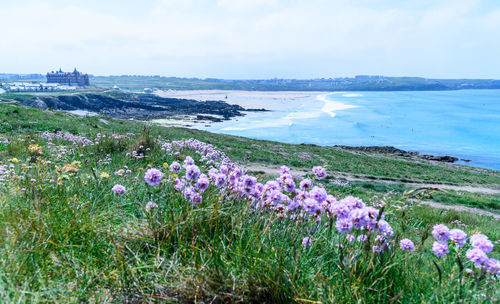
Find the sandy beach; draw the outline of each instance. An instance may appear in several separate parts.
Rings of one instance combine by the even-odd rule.
[[[154,94],[161,97],[174,98],[181,98],[192,99],[201,101],[212,100],[221,100],[231,104],[239,105],[245,108],[264,108],[268,110],[272,110],[285,109],[289,107],[293,107],[299,102],[305,99],[313,98],[321,94],[325,94],[325,92],[307,92],[301,91],[297,92],[279,91],[248,91],[226,90],[191,90],[187,91],[165,90],[156,90]]]
[[[328,95],[337,94],[346,94],[344,92],[288,91],[242,91],[220,90],[196,90],[184,91],[168,90],[166,91],[158,90],[153,93],[159,97],[174,98],[181,98],[192,99],[200,101],[215,100],[221,100],[231,104],[238,105],[248,109],[261,109],[261,108],[275,112],[288,112],[282,117],[274,117],[269,122],[264,113],[255,113],[247,112],[247,115],[258,117],[262,117],[265,121],[260,121],[259,125],[249,126],[226,126],[224,130],[236,130],[252,128],[265,125],[270,126],[292,125],[295,120],[317,118],[323,113],[335,118],[336,111],[358,107],[346,104],[327,98]],[[195,127],[206,126],[211,123],[197,121],[192,117],[186,117],[173,120],[154,120],[154,122],[166,125],[173,125]],[[315,105],[313,108],[304,104]]]

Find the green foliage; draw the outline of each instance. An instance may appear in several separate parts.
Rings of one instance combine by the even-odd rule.
[[[14,172],[0,183],[0,298],[2,302],[97,303],[175,302],[314,303],[491,303],[499,301],[499,278],[479,281],[465,275],[454,253],[442,260],[432,256],[428,227],[440,223],[464,229],[468,234],[481,231],[493,240],[500,240],[499,222],[478,215],[433,209],[404,200],[402,195],[410,186],[373,182],[351,182],[349,186],[340,186],[327,179],[322,184],[340,198],[353,194],[373,203],[388,202],[384,214],[396,232],[394,248],[402,237],[412,238],[417,246],[415,253],[394,250],[378,255],[362,242],[346,242],[345,235],[336,234],[330,221],[300,223],[265,212],[250,211],[248,201],[226,197],[214,188],[207,189],[202,204],[194,206],[172,187],[172,172],[158,188],[150,187],[141,180],[149,167],[161,168],[195,153],[185,148],[177,156],[169,156],[155,144],[158,136],[172,140],[193,137],[215,144],[233,159],[242,163],[286,164],[291,158],[296,169],[308,169],[313,165],[328,163],[329,172],[341,172],[390,179],[430,180],[461,184],[471,181],[492,185],[500,185],[497,172],[466,167],[433,166],[392,157],[363,156],[328,147],[298,146],[219,135],[194,130],[148,126],[141,123],[98,117],[80,118],[60,112],[42,111],[9,105],[0,105],[1,123],[10,142],[0,149],[0,164],[12,165]],[[46,140],[41,131],[72,131],[92,139],[101,132],[100,144],[83,147],[62,139]],[[445,198],[451,202],[456,197],[476,198],[485,204],[497,198],[472,194],[460,195],[450,192]],[[30,162],[28,148],[32,144],[39,144],[43,153]],[[116,182],[122,184],[129,190],[121,197],[109,191]],[[126,155],[133,151],[146,153],[147,158],[134,158]],[[148,201],[155,201],[159,207],[147,212],[144,207]],[[304,247],[300,241],[307,236],[312,236],[312,247]],[[126,166],[132,171],[121,176],[112,173]],[[490,256],[498,258],[500,253],[498,244]],[[113,134],[125,134],[130,132],[136,135],[114,138]],[[262,174],[263,180],[272,178]]]

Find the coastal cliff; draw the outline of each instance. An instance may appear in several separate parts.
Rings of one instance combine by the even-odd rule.
[[[198,120],[207,120],[216,122],[233,118],[239,116],[243,116],[246,109],[238,105],[231,105],[223,101],[199,101],[188,99],[167,98],[159,97],[154,95],[114,92],[101,92],[97,93],[89,93],[49,95],[35,94],[31,95],[21,94],[11,94],[10,99],[18,102],[23,105],[41,109],[49,109],[71,111],[79,110],[98,114],[107,115],[116,118],[146,120],[168,118],[183,115],[191,115],[196,116]]]

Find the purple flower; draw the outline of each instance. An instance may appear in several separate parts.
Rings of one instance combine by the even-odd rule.
[[[414,243],[409,239],[405,238],[400,241],[400,247],[402,250],[410,252],[414,250],[415,248]]]
[[[198,190],[202,192],[206,190],[207,189],[209,185],[209,181],[207,177],[203,174],[202,174],[198,180],[196,184]]]
[[[200,169],[195,165],[188,165],[186,168],[186,178],[193,181],[197,180],[200,174]]]
[[[302,190],[306,190],[311,188],[312,184],[311,180],[307,179],[305,179],[300,182],[300,187]]]
[[[435,241],[433,244],[432,249],[435,255],[439,257],[443,257],[447,254],[449,253],[448,243],[445,241]]]
[[[314,166],[312,170],[315,175],[317,179],[324,179],[326,176],[326,171],[323,167],[319,166]]]
[[[119,184],[117,184],[113,186],[111,190],[116,194],[122,194],[126,193],[126,188],[123,186]]]
[[[219,171],[215,168],[211,168],[208,172],[208,176],[209,176],[211,180],[215,180],[217,176],[218,172]]]
[[[346,218],[350,217],[350,211],[347,205],[344,204],[340,201],[338,201],[331,205],[330,204],[329,211],[330,213],[335,215],[339,218]]]
[[[281,166],[280,170],[280,174],[282,175],[286,174],[290,174],[291,173],[289,168],[285,166]]]
[[[288,178],[284,180],[284,190],[287,192],[294,192],[295,188],[295,183],[293,179],[292,178]]]
[[[480,249],[486,253],[488,253],[493,250],[494,246],[492,242],[490,241],[486,235],[482,234],[475,234],[470,237],[470,242],[473,247],[476,248]]]
[[[354,228],[357,229],[362,229],[365,225],[365,220],[368,215],[365,209],[363,208],[361,209],[355,209],[351,211],[350,216],[354,224]]]
[[[362,234],[363,235],[359,235],[357,238],[357,241],[360,242],[365,242],[368,238],[366,235]]]
[[[184,161],[184,166],[185,168],[189,166],[194,164],[194,161],[192,157],[190,156],[186,156],[185,160]]]
[[[266,181],[265,188],[267,190],[278,190],[280,189],[280,185],[275,181],[268,181],[267,183]]]
[[[170,171],[177,173],[180,172],[181,168],[180,164],[178,162],[174,161],[169,167]]]
[[[249,189],[253,188],[256,184],[257,183],[257,179],[255,177],[246,175],[244,176],[243,177],[243,187]]]
[[[351,219],[347,218],[341,218],[336,221],[336,228],[339,233],[346,233],[351,231],[353,227],[353,224]]]
[[[319,204],[316,200],[309,198],[308,198],[303,201],[304,206],[305,210],[311,215],[317,215],[321,214],[321,208]],[[277,192],[279,193],[278,190]]]
[[[485,252],[480,249],[476,248],[472,249],[468,249],[466,253],[466,256],[470,261],[474,263],[474,265],[478,268],[483,266],[488,260],[488,258]]]
[[[271,192],[270,197],[273,202],[273,205],[279,204],[283,199],[283,194],[279,191],[276,190]]]
[[[217,175],[215,181],[215,185],[218,187],[222,187],[224,184],[226,180],[226,175],[222,173],[218,174]]]
[[[155,187],[159,185],[160,185],[162,177],[163,177],[163,173],[157,169],[153,168],[147,170],[144,177],[144,181],[151,186]]]
[[[200,203],[200,201],[201,203],[203,198],[202,195],[200,193],[194,192],[191,196],[190,198],[192,203],[194,204],[192,205],[196,205]]]
[[[323,188],[318,187],[314,187],[310,192],[310,196],[318,202],[321,203],[326,200],[327,194],[326,190]]]
[[[461,247],[463,247],[466,243],[467,235],[463,230],[459,229],[451,229],[449,233],[450,237],[450,239],[456,243]]]
[[[365,206],[365,205],[361,199],[356,197],[350,196],[346,196],[348,197],[343,198],[340,202],[344,204],[349,207],[350,211],[351,210],[358,208],[364,208]]]
[[[222,165],[220,168],[220,172],[225,175],[227,175],[228,171],[228,167],[226,165]]]
[[[448,240],[450,235],[450,232],[448,227],[442,224],[438,224],[440,225],[435,225],[433,228],[432,234],[437,240],[444,241]]]
[[[177,178],[176,178],[174,182],[175,183],[174,188],[175,190],[179,191],[183,190],[186,184],[185,180],[181,180]]]
[[[354,242],[355,238],[354,235],[350,234],[347,234],[346,236],[346,240],[349,242]]]
[[[305,247],[310,247],[312,245],[312,241],[310,237],[304,237],[302,240],[302,245]]]
[[[155,203],[151,201],[149,201],[145,206],[145,210],[148,212],[152,209],[158,208],[158,205]]]
[[[493,274],[500,274],[500,261],[497,260],[493,258],[489,258],[487,262],[485,263],[485,267],[487,270],[488,271]]]
[[[384,235],[386,237],[392,237],[394,234],[392,227],[385,221],[386,220],[380,219],[377,225],[379,232],[380,233]]]

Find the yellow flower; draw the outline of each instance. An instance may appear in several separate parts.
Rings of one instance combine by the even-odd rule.
[[[164,162],[163,165],[164,168],[167,169],[169,168],[169,164],[166,162]]]
[[[42,155],[43,153],[42,148],[37,144],[31,144],[28,148],[29,151],[31,155]]]
[[[69,173],[75,173],[79,171],[80,166],[80,162],[76,161],[72,162],[74,163],[69,164],[65,164],[63,168],[62,167],[62,171]]]
[[[101,172],[100,175],[101,178],[108,178],[111,176],[106,172]]]
[[[12,162],[14,163],[18,163],[20,161],[16,158],[12,158],[8,160]]]

